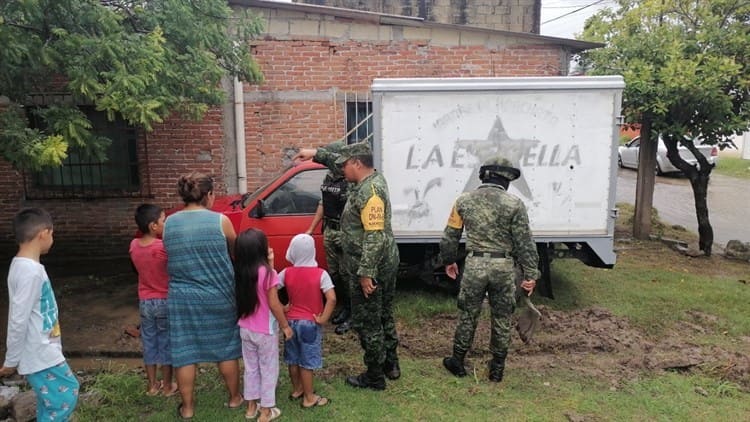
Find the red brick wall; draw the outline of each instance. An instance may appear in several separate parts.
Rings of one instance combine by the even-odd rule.
[[[374,78],[395,77],[478,77],[501,76],[555,76],[560,74],[561,50],[555,46],[520,46],[492,51],[482,46],[460,47],[434,47],[425,43],[391,42],[366,43],[353,41],[338,43],[327,41],[289,41],[265,40],[254,45],[254,56],[264,70],[265,82],[259,86],[245,86],[246,92],[280,91],[315,91],[336,90],[342,93],[367,93]],[[325,100],[282,102],[247,102],[245,106],[248,182],[250,189],[260,185],[279,170],[287,150],[291,148],[324,144],[345,134],[343,101],[332,96]]]
[[[265,75],[265,84],[258,86],[245,86],[246,92],[332,92],[326,99],[264,102],[254,101],[245,103],[246,149],[249,191],[279,172],[291,148],[324,144],[343,135],[345,130],[343,99],[334,99],[333,93],[367,93],[374,77],[464,77],[560,75],[561,50],[555,46],[519,46],[493,50],[482,47],[435,47],[423,42],[376,42],[283,41],[265,40],[254,46],[255,55]],[[141,138],[141,178],[144,196],[137,198],[78,200],[24,200],[22,183],[7,163],[0,163],[0,201],[3,205],[0,220],[4,243],[0,248],[11,252],[10,218],[16,210],[26,205],[48,208],[55,219],[56,245],[51,255],[61,257],[97,256],[126,253],[128,243],[135,229],[132,219],[132,211],[140,202],[152,202],[168,208],[180,203],[174,190],[178,175],[196,170],[211,174],[217,181],[218,193],[226,193],[224,137],[221,109],[214,109],[200,122],[191,122],[173,118],[155,127],[154,131]]]
[[[217,193],[227,192],[222,169],[224,158],[222,118],[220,110],[211,110],[206,115],[205,120],[198,122],[181,120],[177,118],[168,119],[162,124],[156,125],[153,133],[139,137],[139,152],[142,188],[141,196],[132,198],[48,199],[25,200],[21,174],[12,169],[7,162],[0,160],[0,202],[2,206],[0,221],[0,230],[4,235],[0,241],[0,254],[9,258],[15,251],[11,222],[14,212],[25,207],[39,207],[47,209],[55,221],[55,244],[47,260],[73,259],[127,254],[128,244],[136,230],[133,213],[138,204],[145,202],[155,203],[166,208],[179,204],[181,200],[176,194],[176,182],[179,175],[193,171],[201,171],[214,176],[217,180]]]

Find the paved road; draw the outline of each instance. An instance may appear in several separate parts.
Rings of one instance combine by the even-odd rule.
[[[714,231],[714,242],[725,246],[729,240],[735,239],[750,243],[750,182],[741,179],[724,176],[712,173],[708,188],[708,195],[709,219]],[[657,176],[653,201],[653,205],[658,211],[659,215],[662,220],[671,224],[678,224],[692,231],[697,233],[697,226],[692,189],[688,180],[683,177],[670,176],[662,177]],[[636,171],[628,169],[620,169],[618,173],[617,190],[617,202],[626,202],[634,205],[635,197]]]

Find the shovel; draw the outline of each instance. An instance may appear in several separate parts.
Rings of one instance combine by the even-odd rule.
[[[520,337],[524,344],[528,344],[531,342],[533,335],[539,324],[541,317],[541,312],[535,307],[526,293],[520,286],[523,279],[523,275],[520,267],[517,264],[514,269],[516,286],[516,302],[522,301],[525,305],[525,306],[521,312],[516,325],[516,329]]]
[[[522,293],[521,299],[525,305],[524,309],[519,317],[516,325],[516,329],[522,341],[526,344],[530,343],[534,333],[539,324],[541,317],[541,312],[534,306],[529,297]]]

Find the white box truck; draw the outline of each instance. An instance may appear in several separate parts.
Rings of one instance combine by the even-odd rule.
[[[439,242],[453,203],[459,194],[479,186],[478,170],[483,160],[497,154],[506,156],[521,169],[521,177],[510,185],[509,191],[523,200],[527,207],[532,230],[540,255],[540,265],[547,284],[539,292],[549,294],[549,261],[555,257],[575,257],[590,265],[610,268],[616,263],[613,242],[616,213],[615,200],[621,95],[624,84],[621,76],[583,77],[375,79],[372,86],[374,123],[373,149],[376,167],[384,173],[389,184],[393,214],[392,225],[401,249],[403,262],[435,269],[438,277],[441,270],[437,257]]]
[[[444,276],[443,263],[438,262],[439,243],[453,203],[459,194],[479,186],[478,169],[484,159],[502,153],[521,169],[522,177],[512,183],[509,191],[522,199],[527,206],[534,238],[538,247],[543,278],[539,284],[538,292],[550,296],[549,263],[552,258],[575,257],[592,266],[611,267],[616,262],[613,244],[617,171],[618,126],[623,80],[620,76],[584,77],[377,79],[372,84],[373,115],[373,149],[376,168],[384,173],[389,185],[393,216],[392,224],[399,247],[404,271],[416,272],[425,282],[455,285]],[[230,205],[219,210],[228,214],[239,230],[255,227],[265,231],[277,257],[283,257],[291,237],[307,229],[320,197],[319,186],[327,169],[318,164],[305,163],[293,167],[252,194],[219,202]],[[314,234],[318,243],[318,261],[325,262],[319,228]],[[280,269],[287,263],[282,259],[276,259]]]

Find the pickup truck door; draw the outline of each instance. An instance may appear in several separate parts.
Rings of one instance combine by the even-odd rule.
[[[261,194],[258,201],[248,212],[248,219],[243,221],[243,230],[251,227],[262,230],[268,238],[269,246],[274,249],[275,263],[275,268],[279,271],[286,267],[291,265],[286,259],[286,252],[291,239],[296,235],[305,232],[309,227],[321,197],[320,188],[327,169],[311,169],[298,172],[279,185],[271,184],[267,192]],[[325,267],[326,263],[320,227],[317,227],[313,235],[316,241],[316,258],[319,265]]]

